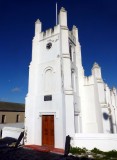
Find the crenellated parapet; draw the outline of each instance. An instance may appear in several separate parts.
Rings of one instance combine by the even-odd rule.
[[[60,25],[55,26],[52,30],[52,28],[46,30],[46,31],[38,33],[39,39],[39,41],[43,40],[58,34],[60,33]]]
[[[84,85],[86,86],[90,85],[94,85],[95,81],[94,82],[94,78],[91,74],[91,76],[87,76],[89,77],[85,76],[84,79]]]
[[[117,95],[117,88],[114,87],[110,90],[112,91],[114,95]]]

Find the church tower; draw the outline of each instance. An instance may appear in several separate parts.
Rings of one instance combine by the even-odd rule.
[[[32,59],[29,68],[29,80],[28,93],[26,99],[25,123],[26,139],[26,144],[33,144],[51,146],[57,148],[64,148],[65,140],[66,135],[69,135],[74,138],[75,130],[78,130],[78,127],[74,128],[76,123],[78,126],[78,119],[79,111],[77,99],[78,95],[78,90],[77,75],[78,71],[76,66],[81,66],[80,46],[78,42],[78,30],[74,25],[72,31],[69,31],[67,24],[67,13],[65,9],[61,8],[59,15],[59,20],[58,25],[55,26],[54,29],[49,29],[42,33],[42,24],[39,19],[35,22],[35,35],[33,39],[32,46]]]
[[[78,36],[78,30],[76,26],[73,26],[71,31],[68,29],[67,20],[67,11],[63,8],[61,8],[58,18],[58,23],[53,29],[49,29],[43,32],[42,28],[42,24],[39,19],[35,23],[35,34],[32,43],[32,57],[31,62],[29,66],[29,76],[28,93],[26,97],[25,108],[25,144],[33,144],[43,146],[47,146],[57,148],[64,149],[65,141],[66,136],[69,135],[72,139],[72,146],[91,148],[89,146],[98,148],[100,143],[100,148],[102,147],[102,143],[109,144],[113,144],[117,141],[112,139],[112,143],[110,143],[111,136],[113,137],[112,133],[117,133],[117,94],[116,89],[110,89],[107,85],[103,80],[101,71],[101,67],[95,62],[92,69],[92,75],[88,76],[89,77],[85,76],[84,71],[82,64],[81,49]],[[97,142],[97,138],[101,140],[100,142]],[[104,148],[108,146],[109,145],[104,145]],[[117,139],[117,137],[115,134],[115,139]],[[105,136],[106,140],[107,143],[105,143]],[[106,136],[104,135],[109,134]]]

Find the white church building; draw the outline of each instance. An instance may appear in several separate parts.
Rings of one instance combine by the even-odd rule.
[[[91,76],[87,77],[84,74],[84,70],[82,65],[82,61],[81,48],[78,35],[78,30],[76,26],[73,26],[72,30],[70,31],[67,24],[67,11],[63,8],[61,8],[58,18],[58,23],[53,29],[49,29],[44,32],[42,30],[42,24],[39,19],[35,23],[35,33],[32,44],[32,59],[29,68],[29,78],[28,93],[26,97],[25,122],[25,144],[31,144],[49,146],[64,149],[66,136],[69,135],[72,137],[71,146],[85,147],[90,149],[96,147],[100,149],[105,150],[117,149],[117,92],[116,88],[110,89],[109,87],[103,80],[100,66],[96,63],[93,64]]]

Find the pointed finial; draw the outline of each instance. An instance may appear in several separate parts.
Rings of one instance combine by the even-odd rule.
[[[98,63],[95,62],[93,65],[93,68],[100,68],[100,65],[99,67]]]
[[[66,26],[67,28],[67,11],[62,7],[59,14],[59,23],[60,25],[65,27]]]
[[[74,25],[73,24],[72,31],[72,32],[76,40],[77,43],[79,41],[78,34],[78,28]]]
[[[63,7],[62,6],[60,11],[65,12],[66,12],[65,8]]]
[[[77,27],[74,25],[73,24],[73,29],[77,30]]]
[[[36,22],[34,23],[39,24],[41,23],[41,22],[38,18]]]
[[[40,20],[38,18],[37,21],[35,23],[35,35],[39,35],[39,33],[40,33],[42,29],[42,25]]]

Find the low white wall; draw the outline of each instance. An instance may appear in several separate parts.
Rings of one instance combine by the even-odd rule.
[[[0,133],[4,127],[13,127],[20,128],[24,128],[24,122],[19,122],[21,123],[5,123],[7,124],[3,123],[5,124],[0,124]]]
[[[24,131],[24,129],[12,127],[4,127],[2,130],[2,138],[6,137],[10,137],[18,139],[18,138],[20,134],[20,133]],[[22,139],[21,144],[23,144],[23,140]]]
[[[94,148],[97,148],[103,151],[117,150],[117,134],[102,134],[104,133],[100,134],[102,133],[94,134],[85,134],[81,133],[83,134],[75,134],[75,135],[72,141],[71,140],[71,144],[73,147],[77,147],[76,146],[81,148],[85,148],[84,147],[90,150]]]

